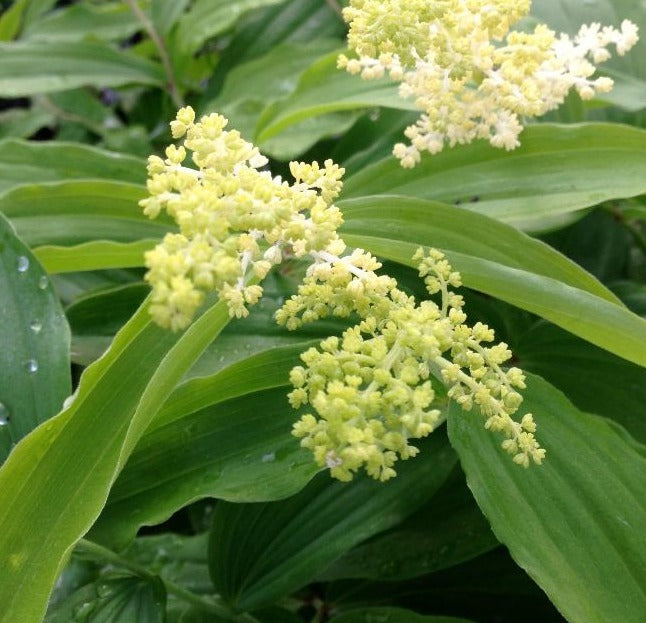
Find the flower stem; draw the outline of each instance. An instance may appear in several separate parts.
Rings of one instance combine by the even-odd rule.
[[[184,101],[178,89],[169,55],[168,54],[165,43],[152,22],[141,8],[136,0],[124,0],[130,8],[137,18],[157,49],[161,61],[167,78],[167,84],[171,98],[176,108],[180,108],[184,106]]]

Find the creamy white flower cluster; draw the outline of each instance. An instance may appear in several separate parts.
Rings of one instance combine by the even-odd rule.
[[[281,262],[284,247],[297,257],[326,250],[330,244],[338,243],[337,228],[342,224],[342,214],[332,203],[340,191],[343,170],[329,160],[321,167],[315,162],[311,164],[292,162],[289,167],[296,181],[291,185],[266,171],[258,170],[268,162],[253,145],[243,140],[237,131],[226,131],[227,119],[213,113],[195,122],[195,112],[189,107],[180,110],[171,125],[174,138],[186,137],[181,147],[167,147],[165,159],[151,155],[148,164],[150,197],[140,202],[146,214],[154,219],[163,209],[174,218],[180,233],[168,233],[161,244],[146,254],[147,280],[153,287],[151,313],[158,324],[176,331],[189,325],[206,292],[215,291],[227,302],[231,315],[239,317],[248,315],[247,305],[255,304],[262,296],[262,286],[248,283],[253,279],[262,280],[273,266]],[[187,150],[192,153],[193,167],[185,165]]]
[[[338,66],[367,79],[389,76],[400,83],[400,95],[413,99],[423,115],[405,133],[411,144],[397,143],[393,152],[404,167],[412,167],[419,162],[421,152],[439,153],[446,144],[453,146],[484,137],[495,147],[511,150],[518,147],[523,118],[539,116],[558,107],[573,87],[583,99],[590,99],[598,92],[609,92],[614,82],[608,77],[593,78],[597,64],[610,58],[609,45],[613,44],[618,55],[624,55],[638,40],[636,25],[625,19],[619,29],[594,23],[582,27],[575,37],[556,33],[544,25],[538,25],[532,33],[510,32],[510,28],[529,12],[530,0],[352,0],[342,13],[350,26],[347,44],[359,57],[350,59],[341,54]]]
[[[300,289],[277,314],[278,322],[291,328],[330,315],[345,317],[353,313],[361,317],[360,323],[344,332],[341,338],[332,337],[321,342],[319,349],[311,348],[300,357],[305,365],[293,368],[290,379],[295,389],[288,396],[295,409],[309,403],[315,412],[306,414],[294,425],[294,434],[302,439],[301,444],[312,451],[317,464],[330,468],[332,476],[349,481],[362,466],[373,478],[385,481],[396,475],[393,465],[398,460],[415,456],[419,450],[409,441],[429,435],[445,417],[434,405],[435,394],[430,380],[431,374],[448,386],[448,396],[469,412],[475,404],[486,418],[485,428],[504,433],[502,447],[513,456],[516,463],[528,467],[531,461],[540,464],[546,454],[534,437],[535,425],[531,414],[525,414],[519,423],[512,418],[523,400],[517,390],[525,387],[523,373],[516,367],[505,370],[501,367],[512,355],[505,343],[486,346],[494,340],[494,331],[479,322],[471,328],[462,309],[463,299],[448,288],[460,286],[460,275],[453,271],[441,252],[432,249],[426,255],[421,249],[415,256],[430,294],[441,293],[440,306],[430,300],[419,303],[397,288],[397,280],[374,273],[381,265],[369,254],[357,248],[350,256],[338,258],[320,254]]]
[[[441,293],[441,305],[428,300],[419,303],[398,288],[395,278],[376,273],[381,263],[361,248],[349,252],[337,232],[343,216],[332,203],[341,190],[343,170],[328,160],[323,165],[292,162],[289,167],[296,181],[291,185],[259,169],[267,160],[235,131],[225,131],[226,119],[214,113],[196,122],[192,108],[182,108],[171,125],[174,138],[186,137],[181,147],[169,146],[165,158],[149,157],[149,197],[140,203],[152,219],[164,209],[177,222],[179,233],[167,234],[161,244],[146,254],[147,280],[152,286],[151,314],[157,323],[174,331],[188,326],[207,292],[214,291],[227,302],[231,316],[247,316],[249,306],[261,299],[263,287],[250,281],[261,281],[272,267],[282,262],[283,252],[312,261],[298,290],[276,314],[277,322],[291,329],[327,316],[358,316],[361,321],[338,338],[331,337],[302,355],[304,366],[292,369],[290,402],[296,408],[309,403],[316,414],[305,414],[294,427],[294,434],[312,451],[319,466],[328,466],[335,477],[348,481],[361,466],[376,479],[387,480],[395,475],[394,462],[417,455],[417,448],[408,442],[427,435],[443,420],[443,413],[433,406],[435,398],[431,376],[448,386],[448,396],[469,411],[475,404],[486,418],[485,427],[505,433],[504,447],[521,466],[541,462],[545,454],[534,438],[534,421],[528,413],[518,423],[511,418],[523,400],[516,390],[525,387],[521,370],[500,367],[512,356],[505,343],[487,346],[494,338],[493,331],[479,323],[471,327],[466,324],[462,298],[448,289],[460,286],[460,278],[438,250],[415,255],[430,294]],[[195,168],[184,165],[190,150]]]

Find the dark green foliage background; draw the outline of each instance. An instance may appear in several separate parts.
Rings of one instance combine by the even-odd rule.
[[[521,148],[507,153],[480,142],[425,157],[415,170],[403,170],[389,153],[417,113],[389,80],[366,82],[335,69],[346,31],[337,0],[19,0],[0,2],[0,405],[0,623],[222,623],[516,623],[642,623],[646,618],[646,233],[646,41],[601,69],[616,81],[613,92],[588,104],[571,95],[560,109],[524,129]],[[534,414],[548,458],[542,467],[524,471],[507,459],[476,413],[464,414],[442,398],[448,424],[420,443],[421,456],[401,464],[398,477],[385,485],[360,477],[345,485],[320,472],[289,431],[297,415],[287,403],[288,373],[303,350],[347,325],[327,320],[290,334],[275,325],[272,315],[298,285],[304,266],[290,262],[268,276],[265,297],[245,321],[230,321],[223,305],[211,300],[193,326],[182,334],[168,334],[150,322],[142,255],[174,226],[168,217],[149,222],[136,203],[146,195],[145,157],[170,143],[168,123],[185,102],[202,114],[217,111],[269,156],[274,174],[288,175],[287,161],[332,158],[347,169],[339,206],[344,214],[343,239],[384,259],[386,271],[413,295],[426,296],[410,260],[417,245],[440,247],[463,276],[469,318],[491,324],[529,376],[524,406]],[[592,20],[617,26],[626,17],[646,31],[646,7],[630,0],[536,0],[524,28],[540,20],[571,34]]]

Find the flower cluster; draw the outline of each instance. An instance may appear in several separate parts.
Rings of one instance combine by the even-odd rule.
[[[397,460],[415,456],[419,450],[410,441],[427,435],[444,419],[441,411],[432,407],[435,396],[430,379],[432,374],[448,387],[448,395],[469,412],[475,404],[486,418],[485,428],[504,433],[503,448],[513,456],[516,463],[528,467],[531,461],[540,464],[545,455],[534,437],[535,425],[531,414],[525,414],[519,423],[511,419],[523,400],[517,389],[525,388],[523,372],[513,367],[505,371],[501,366],[512,356],[505,343],[486,346],[494,340],[494,331],[479,322],[471,328],[462,309],[463,299],[448,288],[460,286],[460,275],[454,272],[441,252],[431,249],[427,255],[420,249],[415,257],[430,294],[441,293],[441,305],[429,300],[418,303],[399,289],[394,279],[373,272],[381,265],[363,250],[356,250],[349,256],[338,258],[319,256],[299,290],[277,314],[278,322],[291,327],[329,315],[346,316],[355,312],[362,320],[344,332],[341,338],[331,337],[301,355],[304,366],[295,367],[289,376],[294,388],[288,397],[295,409],[309,403],[316,414],[306,413],[294,427],[294,433],[313,453],[317,464],[330,468],[332,475],[341,480],[350,480],[361,466],[374,478],[384,481],[396,475],[393,465]]]
[[[311,164],[292,162],[289,167],[296,181],[292,185],[260,169],[268,162],[253,145],[243,140],[238,132],[225,130],[227,119],[213,113],[195,122],[195,112],[188,107],[180,110],[171,125],[173,138],[185,137],[182,147],[171,146],[166,149],[166,160],[152,155],[148,161],[148,189],[151,196],[139,202],[149,217],[154,218],[164,209],[176,222],[180,232],[167,234],[161,244],[146,254],[147,280],[153,287],[151,313],[158,324],[177,331],[189,325],[206,292],[215,291],[228,304],[231,315],[239,317],[248,315],[247,305],[256,303],[262,296],[262,286],[249,282],[264,279],[271,267],[282,262],[282,250],[286,245],[296,257],[325,250],[338,240],[337,229],[342,222],[341,213],[332,203],[340,191],[343,170],[329,160],[321,167],[315,162]],[[192,152],[193,167],[185,166],[188,152]]]
[[[231,316],[245,316],[264,291],[259,283],[273,266],[280,264],[284,253],[312,261],[297,292],[276,313],[278,323],[292,329],[327,316],[358,317],[361,321],[339,337],[330,337],[301,355],[304,365],[292,369],[290,402],[296,409],[308,403],[316,414],[305,414],[292,431],[312,451],[318,465],[329,467],[333,476],[347,481],[362,467],[376,479],[387,480],[395,475],[394,462],[414,456],[419,450],[408,442],[428,435],[445,417],[434,405],[433,377],[448,386],[448,396],[469,411],[475,404],[486,417],[485,427],[505,433],[504,447],[521,466],[541,462],[545,454],[534,438],[535,423],[529,413],[518,423],[511,418],[523,400],[516,390],[525,387],[521,370],[500,367],[512,356],[505,343],[487,346],[494,338],[493,331],[479,323],[471,327],[466,324],[462,298],[448,288],[460,286],[460,278],[438,250],[415,255],[430,294],[441,293],[441,304],[416,300],[399,289],[395,278],[375,273],[382,264],[363,249],[348,250],[337,232],[343,216],[332,203],[340,192],[343,170],[328,160],[323,165],[292,162],[289,167],[296,181],[291,185],[261,169],[267,160],[235,131],[225,131],[227,120],[214,113],[196,122],[192,108],[182,108],[171,126],[174,138],[184,138],[183,145],[166,149],[166,160],[152,155],[148,163],[150,197],[140,203],[152,219],[164,209],[176,222],[180,232],[167,234],[161,244],[146,254],[147,279],[152,286],[151,314],[158,324],[176,331],[187,326],[209,290],[227,302]],[[190,150],[195,168],[184,165]]]
[[[439,153],[447,143],[452,146],[485,137],[494,147],[510,150],[520,145],[518,137],[522,129],[521,118],[539,116],[558,107],[573,87],[583,99],[590,99],[598,92],[609,92],[614,82],[608,77],[592,78],[597,64],[610,58],[609,45],[614,44],[617,54],[623,55],[638,41],[637,26],[625,19],[619,29],[601,26],[597,23],[582,27],[574,38],[555,32],[540,24],[530,33],[509,30],[530,10],[530,0],[389,0],[352,0],[342,13],[350,26],[348,42],[359,58],[339,57],[339,66],[366,79],[373,79],[387,75],[400,83],[400,94],[413,99],[424,114],[405,133],[411,144],[397,143],[393,152],[404,167],[412,167],[419,162],[421,152]]]

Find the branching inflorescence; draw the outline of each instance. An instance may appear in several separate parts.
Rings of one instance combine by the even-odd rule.
[[[400,83],[400,95],[413,99],[423,115],[405,133],[411,144],[397,143],[393,152],[404,167],[412,167],[419,162],[421,152],[439,153],[445,146],[468,143],[478,138],[487,139],[495,147],[511,150],[518,147],[523,118],[540,116],[560,105],[573,87],[584,100],[612,89],[613,81],[606,77],[592,78],[598,64],[610,58],[609,45],[614,44],[617,54],[622,55],[638,42],[637,26],[625,19],[618,30],[595,23],[582,27],[574,38],[556,33],[544,25],[538,25],[532,32],[510,31],[511,27],[529,13],[531,0],[352,0],[342,13],[350,28],[347,42],[358,58],[339,57],[339,66],[366,79],[380,78],[387,74]]]
[[[467,325],[462,298],[450,289],[460,286],[460,275],[452,270],[442,252],[419,250],[415,256],[430,295],[440,293],[439,305],[430,300],[419,302],[399,289],[395,279],[375,272],[382,266],[370,253],[358,248],[348,252],[337,231],[344,219],[333,202],[341,190],[343,170],[328,160],[323,165],[292,162],[289,167],[296,181],[290,184],[261,169],[267,160],[235,131],[225,131],[227,120],[214,113],[196,122],[192,108],[182,108],[171,126],[174,138],[185,138],[181,147],[169,146],[165,158],[149,157],[149,197],[140,203],[152,219],[164,209],[177,222],[179,233],[167,234],[161,244],[146,254],[147,280],[153,286],[150,309],[153,319],[162,326],[176,331],[189,325],[208,291],[215,291],[228,304],[230,316],[241,317],[263,296],[260,282],[273,266],[280,264],[284,253],[312,261],[297,294],[291,297],[276,314],[277,321],[291,330],[325,316],[354,317],[360,322],[337,337],[330,337],[301,356],[304,365],[292,369],[290,403],[296,408],[309,404],[312,409],[295,424],[293,433],[313,452],[316,462],[341,480],[348,480],[363,466],[372,477],[385,481],[395,475],[394,462],[418,454],[410,441],[426,436],[446,417],[435,406],[431,375],[447,385],[449,396],[468,411],[475,405],[486,418],[485,427],[504,434],[503,448],[522,466],[541,462],[545,454],[534,438],[535,427],[531,414],[525,414],[519,423],[511,418],[522,402],[523,374],[518,368],[502,369],[512,354],[504,343],[492,345],[494,332],[483,324]],[[186,165],[188,151],[196,168]]]

